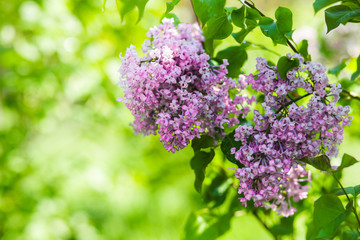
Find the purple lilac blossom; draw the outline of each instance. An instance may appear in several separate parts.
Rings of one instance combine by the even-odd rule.
[[[298,54],[292,56],[288,54],[289,59],[299,59],[300,65],[287,73],[287,79],[281,79],[277,71],[276,67],[268,65],[266,60],[262,58],[257,58],[257,66],[258,74],[249,74],[246,79],[247,83],[252,85],[252,88],[262,93],[265,97],[261,111],[254,110],[253,126],[245,125],[237,127],[234,137],[236,141],[241,141],[242,145],[239,149],[232,148],[232,152],[237,160],[246,167],[236,169],[235,175],[239,180],[239,186],[238,193],[243,195],[240,200],[246,207],[247,201],[253,201],[256,208],[261,206],[275,210],[280,214],[286,217],[294,214],[296,209],[291,206],[291,201],[296,202],[307,197],[308,186],[299,182],[310,182],[310,173],[304,169],[305,164],[297,160],[306,157],[313,158],[320,154],[325,154],[329,157],[335,157],[338,153],[338,145],[343,141],[343,126],[349,126],[353,117],[348,115],[350,107],[336,106],[341,90],[341,84],[329,84],[324,65],[309,61],[305,63],[303,58]],[[295,99],[289,94],[301,89],[303,94]]]
[[[250,110],[247,105],[256,99],[240,95],[240,91],[246,87],[243,82],[238,83],[227,77],[226,60],[219,66],[209,65],[210,56],[206,54],[202,45],[204,38],[198,25],[181,23],[175,27],[172,19],[164,19],[160,25],[150,29],[146,36],[152,40],[145,40],[142,49],[145,57],[139,57],[133,45],[127,49],[125,56],[120,56],[122,63],[120,70],[120,83],[124,89],[124,98],[118,99],[125,102],[127,108],[131,110],[135,119],[132,125],[136,133],[149,134],[156,134],[156,130],[161,136],[160,140],[167,151],[174,152],[187,146],[193,138],[198,137],[202,134],[207,134],[215,138],[223,136],[223,125],[235,126],[239,122],[237,116],[241,114],[245,116]],[[232,98],[228,95],[230,89],[236,92],[236,96]]]

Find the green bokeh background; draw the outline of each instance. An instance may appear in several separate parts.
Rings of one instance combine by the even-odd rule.
[[[94,240],[107,239],[179,239],[187,219],[191,212],[205,206],[193,187],[194,176],[188,163],[193,153],[189,147],[174,154],[166,152],[156,136],[135,136],[130,125],[132,118],[129,110],[115,99],[123,95],[118,83],[119,54],[132,44],[139,48],[144,40],[147,29],[158,24],[166,6],[166,1],[150,0],[146,7],[144,18],[136,25],[137,10],[130,12],[121,23],[114,0],[108,0],[103,12],[101,0],[42,0],[32,1],[13,0],[0,2],[0,214],[0,239],[8,240],[25,239],[33,240],[64,239]],[[272,18],[277,5],[288,7],[294,12],[295,41],[308,38],[313,60],[321,61],[329,68],[339,64],[343,58],[349,58],[350,65],[340,76],[348,90],[359,93],[359,84],[346,81],[355,69],[355,58],[360,52],[360,28],[354,23],[335,30],[326,36],[322,11],[314,17],[311,1],[270,1],[262,0],[255,4]],[[272,239],[252,215],[240,211],[233,220],[231,230],[220,239]],[[355,120],[352,126],[346,129],[345,139],[340,151],[359,157],[359,103],[344,101],[352,106]],[[271,40],[263,37],[258,29],[248,37],[248,40],[264,45],[284,55],[291,50],[284,46],[273,47]],[[276,62],[278,56],[255,47],[249,51],[249,59],[243,71],[254,71],[255,57],[262,55]],[[183,0],[174,11],[183,22],[194,22],[194,17],[189,1]],[[360,184],[359,165],[346,170],[342,180],[345,186]],[[306,215],[302,215],[296,222],[296,239],[304,239]],[[218,50],[237,43],[230,37],[219,46]],[[237,1],[228,1],[227,5],[240,7],[241,3]],[[308,201],[312,203],[318,197],[311,194]],[[335,165],[341,158],[334,160]],[[314,176],[321,173],[314,171]]]

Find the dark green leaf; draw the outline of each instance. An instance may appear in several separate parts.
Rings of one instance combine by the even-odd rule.
[[[194,0],[192,1],[194,9],[194,10],[196,14],[199,18],[201,22],[204,25],[209,19],[223,14],[224,12],[224,8],[226,0]]]
[[[352,187],[348,187],[344,188],[347,194],[350,194],[354,196],[355,197],[360,194],[360,185],[359,185]],[[339,196],[341,195],[345,195],[345,194],[342,190],[341,188],[336,188],[334,191],[335,194]]]
[[[325,19],[327,27],[327,31],[329,32],[340,25],[340,24],[344,24],[344,25],[348,22],[353,20],[353,18],[357,18],[360,17],[360,9],[357,9],[353,10],[349,7],[344,5],[338,5],[329,8],[325,10]]]
[[[340,171],[345,168],[350,166],[358,162],[358,160],[353,157],[352,156],[345,153],[342,158],[342,160],[341,164],[337,169],[336,171]]]
[[[235,147],[237,151],[241,146],[242,146],[241,141],[235,141],[234,138],[235,131],[233,131],[233,132],[226,136],[223,140],[221,144],[221,149],[226,158],[231,162],[235,164],[240,168],[244,167],[243,166],[239,161],[235,159],[235,155],[233,154],[231,154],[231,149]]]
[[[283,79],[287,79],[287,72],[291,70],[296,67],[298,67],[300,63],[298,59],[290,59],[285,56],[282,56],[278,61],[277,65],[277,69],[281,78]]]
[[[315,12],[316,13],[323,8],[324,8],[332,4],[341,1],[339,0],[317,0],[313,3],[313,7]]]
[[[299,45],[299,49],[298,49],[300,54],[304,57],[305,60],[308,60],[309,56],[310,57],[308,53],[308,40],[302,40]]]
[[[200,193],[201,193],[202,185],[203,182],[205,177],[205,170],[209,163],[211,162],[215,155],[215,153],[213,149],[211,149],[210,152],[200,151],[195,151],[194,156],[191,160],[190,163],[191,167],[194,171],[195,175],[195,179],[194,186],[196,190]]]
[[[246,61],[247,59],[247,55],[246,51],[243,47],[239,46],[233,46],[219,52],[218,53],[216,57],[217,60],[227,59],[229,64],[227,67],[228,71],[228,76],[231,77],[238,77],[241,68]]]
[[[349,209],[345,210],[339,198],[334,195],[324,195],[317,200],[314,204],[314,228],[315,238],[330,238],[335,232],[339,226],[345,219],[349,213]]]
[[[285,34],[292,31],[292,11],[287,8],[282,7],[278,7],[275,13],[275,18],[277,19],[276,26],[280,33],[284,33]]]
[[[174,1],[168,2],[166,4],[166,8],[167,6],[165,14],[167,14],[171,12],[174,8],[180,1],[181,0],[172,0]]]
[[[232,25],[229,21],[226,14],[225,13],[221,15],[216,17],[211,18],[207,23],[205,28],[204,29],[204,36],[208,39],[223,39],[227,37],[231,34],[233,29]]]
[[[352,231],[344,229],[343,229],[341,237],[342,240],[357,240],[359,236],[359,233],[358,232],[354,230]]]
[[[191,145],[195,153],[196,152],[206,148],[213,147],[214,145],[214,139],[208,135],[202,135],[200,139],[198,138],[194,138]]]
[[[218,206],[222,204],[226,199],[226,195],[228,191],[232,185],[232,181],[231,178],[228,178],[225,171],[222,168],[221,171],[212,179],[211,180],[211,184],[207,186],[206,187],[203,192],[204,200],[208,205],[209,207],[213,208]]]
[[[357,59],[357,70],[352,74],[351,79],[351,80],[355,80],[360,74],[360,54]]]
[[[262,17],[260,20],[259,25],[264,35],[271,38],[273,40],[274,44],[280,44],[287,45],[287,40],[285,36],[280,32],[279,31],[276,24],[273,19],[266,17]]]
[[[343,59],[341,63],[338,65],[328,70],[328,73],[332,74],[336,76],[338,76],[341,71],[342,70],[346,67],[346,63],[347,59]]]
[[[242,7],[236,10],[233,10],[231,14],[231,19],[234,24],[235,25],[241,28],[246,28],[245,24],[246,12],[246,8],[247,7],[243,6]]]
[[[204,48],[206,52],[207,53],[208,53],[210,57],[213,57],[214,51],[214,40],[212,39],[206,39],[204,42]]]

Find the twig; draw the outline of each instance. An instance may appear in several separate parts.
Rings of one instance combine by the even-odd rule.
[[[250,2],[246,0],[243,2],[249,7],[255,10],[263,17],[265,17],[265,13],[264,15],[260,10],[255,7],[255,5]],[[287,45],[296,53],[299,53],[294,45],[290,42],[288,38],[286,38]]]
[[[284,105],[280,106],[282,107],[275,112],[278,113],[286,107],[290,105],[295,102],[297,102],[297,101],[310,95],[312,94],[310,93],[308,93],[304,95],[294,99]]]
[[[352,99],[354,99],[360,101],[360,97],[358,95],[354,95],[354,94],[344,89],[342,89],[342,93],[346,94],[347,95]]]
[[[346,196],[349,202],[351,202],[351,201],[346,191],[343,186],[339,180],[336,176],[334,172],[332,170],[331,172],[334,178],[339,185]],[[360,229],[360,220],[357,214],[356,210],[353,205],[352,203],[351,207],[354,213],[358,223]]]

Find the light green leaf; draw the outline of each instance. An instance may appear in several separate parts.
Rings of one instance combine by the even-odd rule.
[[[332,74],[336,76],[338,76],[342,70],[346,67],[346,63],[347,59],[343,59],[341,63],[334,67],[328,70],[328,73]]]
[[[116,0],[116,3],[118,11],[122,20],[124,19],[125,15],[136,7],[138,8],[138,21],[136,22],[139,22],[143,16],[145,7],[146,3],[147,5],[148,0]]]
[[[353,157],[352,156],[345,153],[342,158],[342,160],[341,164],[336,170],[336,171],[340,171],[345,168],[350,166],[358,162],[358,160]]]
[[[171,12],[174,8],[180,1],[181,0],[174,0],[170,2],[167,2],[166,5],[166,10],[165,14],[167,14]]]

